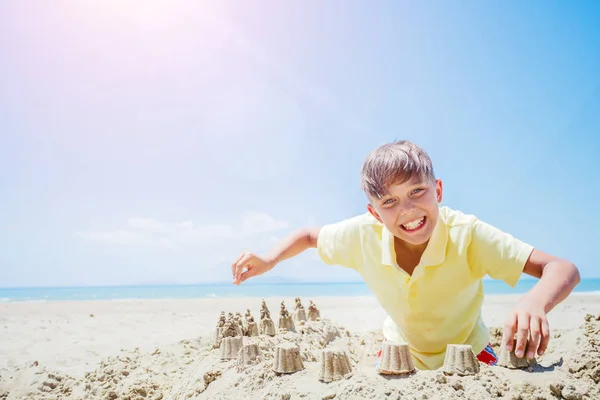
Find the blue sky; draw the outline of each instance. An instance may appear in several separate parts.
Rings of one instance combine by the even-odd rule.
[[[9,0],[0,5],[0,286],[91,285],[230,281],[230,264],[244,248],[262,252],[290,231],[303,226],[333,222],[364,212],[366,200],[359,188],[359,172],[364,157],[375,146],[396,139],[411,139],[427,149],[445,186],[444,203],[485,220],[539,248],[576,262],[585,277],[600,277],[597,265],[600,182],[600,3],[591,1],[414,2],[308,1],[295,3],[259,0],[250,4],[230,1],[111,1],[32,3]],[[323,265],[312,251],[278,266],[269,276],[305,280],[358,280],[354,271]]]

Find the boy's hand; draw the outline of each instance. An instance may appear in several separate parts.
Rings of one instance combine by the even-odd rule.
[[[506,321],[503,334],[502,343],[508,351],[512,351],[515,347],[515,355],[519,358],[524,357],[528,338],[531,344],[527,347],[527,359],[533,359],[537,355],[542,356],[547,348],[550,337],[549,327],[545,311],[543,306],[535,302],[528,299],[522,299],[512,311]]]
[[[232,265],[233,284],[238,285],[248,279],[248,278],[263,274],[274,267],[274,263],[273,261],[256,255],[245,250]]]

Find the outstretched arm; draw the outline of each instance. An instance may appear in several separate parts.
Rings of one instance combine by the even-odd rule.
[[[565,299],[580,281],[579,271],[573,263],[556,257],[538,250],[534,249],[526,262],[523,272],[539,279],[535,286],[525,294],[509,315],[506,321],[504,330],[503,341],[509,351],[515,350],[516,357],[523,357],[527,340],[530,336],[531,345],[528,347],[527,358],[534,359],[536,351],[541,356],[547,348],[550,336],[549,328],[546,314]],[[516,344],[514,339],[516,333]]]
[[[295,256],[310,248],[316,248],[320,228],[309,228],[294,232],[285,238],[279,243],[265,256],[260,256],[248,251],[243,252],[232,265],[233,283],[238,285],[249,278],[263,274],[271,269],[280,262]]]

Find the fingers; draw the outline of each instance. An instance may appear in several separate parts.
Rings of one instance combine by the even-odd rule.
[[[507,319],[504,328],[502,340],[502,345],[510,352],[514,350],[516,357],[521,358],[525,356],[529,359],[533,359],[537,355],[542,356],[547,349],[550,338],[550,330],[546,317],[521,311],[511,313]]]
[[[246,252],[242,252],[238,258],[236,259],[232,265],[232,276],[235,277],[236,264],[245,256]]]
[[[545,353],[546,349],[547,349],[550,338],[550,331],[548,322],[546,318],[543,318],[541,322],[541,339],[540,344],[538,350],[538,355],[541,356]]]
[[[526,350],[528,359],[532,359],[535,357],[538,346],[540,344],[541,334],[541,318],[536,316],[532,316],[530,320],[530,324],[529,328],[530,332],[530,338],[529,343]]]
[[[252,260],[255,256],[249,252],[245,252],[244,254],[235,265],[233,273],[233,284],[237,284],[241,283],[240,278],[244,269],[245,268],[249,269],[251,266]]]
[[[242,283],[248,279],[257,275],[258,274],[257,269],[253,268],[254,269],[249,269],[241,274],[240,276],[239,283]]]
[[[503,333],[502,343],[509,352],[513,351],[514,345],[514,336],[516,332],[517,324],[517,317],[515,312],[511,313],[506,321]]]
[[[518,313],[517,318],[518,322],[516,340],[516,346],[515,353],[516,357],[521,358],[524,356],[525,350],[526,345],[529,334],[530,324],[530,317],[528,313]]]

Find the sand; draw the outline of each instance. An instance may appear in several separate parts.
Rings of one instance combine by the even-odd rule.
[[[240,369],[236,360],[221,360],[221,351],[213,346],[213,334],[221,311],[244,314],[248,308],[259,323],[260,298],[225,299],[12,303],[0,303],[0,400],[25,399],[280,399],[457,399],[600,399],[600,294],[581,294],[575,293],[549,314],[552,337],[548,351],[531,370],[518,370],[482,365],[478,374],[467,376],[446,375],[441,371],[421,371],[405,376],[381,376],[373,367],[374,356],[383,340],[380,329],[385,314],[373,297],[302,298],[304,308],[312,299],[320,309],[321,321],[295,325],[295,331],[279,333],[275,336],[244,337],[244,344],[257,343],[263,358]],[[492,342],[498,352],[502,322],[519,296],[487,296],[483,314],[494,335]],[[353,370],[342,379],[326,383],[319,380],[322,349],[335,349],[348,355]],[[280,343],[298,347],[303,369],[291,374],[276,374],[271,368],[276,348]],[[266,298],[273,320],[277,326],[280,303],[283,299],[289,312],[293,312],[294,298]]]

